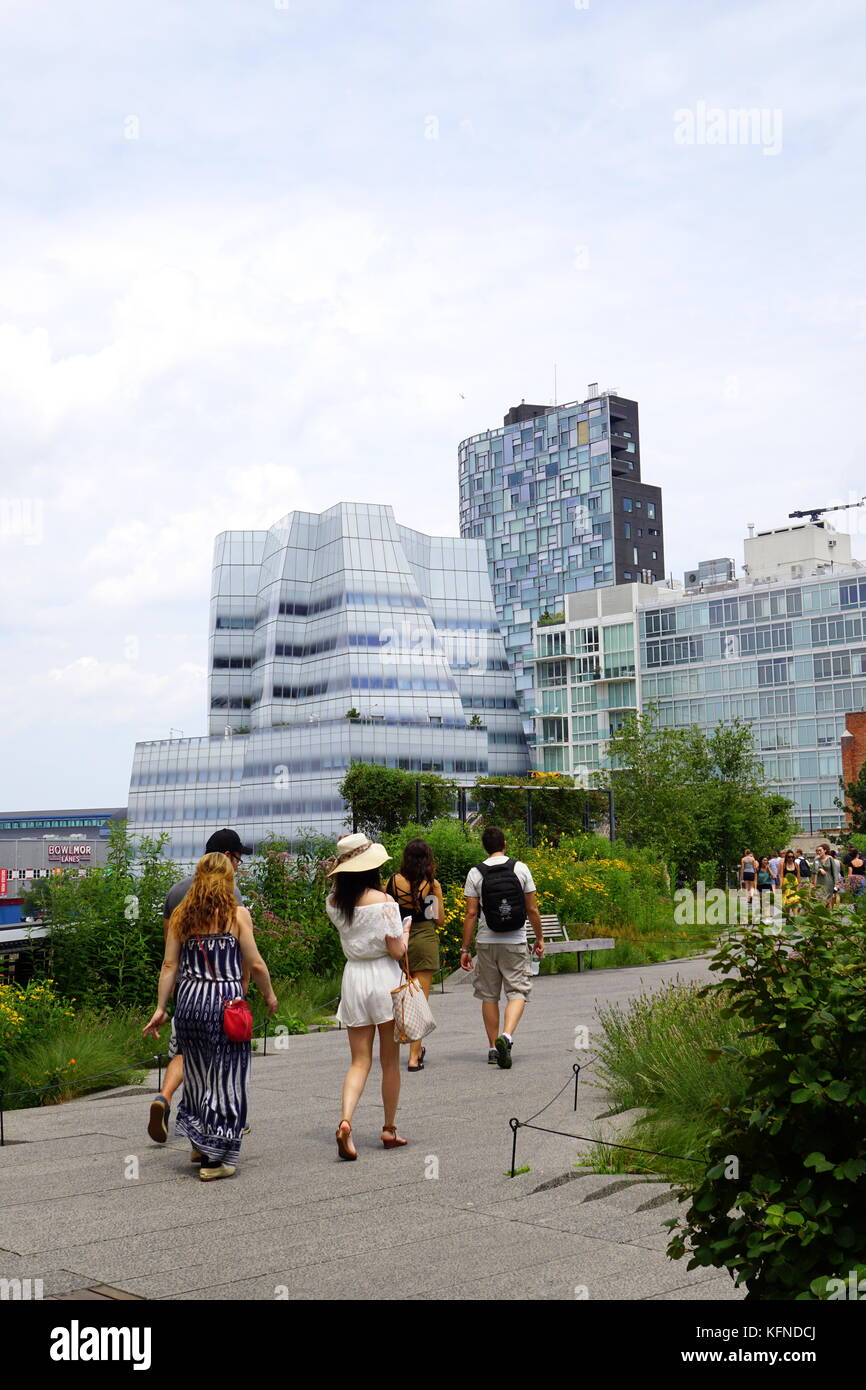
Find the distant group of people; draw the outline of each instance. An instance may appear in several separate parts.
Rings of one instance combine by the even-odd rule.
[[[234,830],[224,829],[211,836],[194,874],[171,888],[164,904],[165,954],[159,977],[157,1009],[142,1031],[158,1040],[174,995],[168,1065],[162,1090],[151,1105],[147,1131],[157,1143],[167,1141],[173,1093],[184,1084],[175,1127],[191,1144],[190,1158],[205,1181],[234,1175],[247,1125],[251,1043],[232,1040],[223,1028],[226,1003],[245,997],[251,979],[257,984],[271,1016],[279,1007],[270,976],[256,945],[251,916],[242,903],[234,876],[244,854],[251,853]],[[404,971],[417,978],[427,998],[439,964],[438,930],[445,922],[443,895],[430,845],[418,838],[406,845],[399,868],[382,887],[381,870],[390,857],[385,847],[360,833],[342,837],[325,869],[331,884],[324,907],[339,933],[346,961],[337,1016],[347,1032],[352,1057],[342,1090],[342,1116],[335,1135],[340,1159],[357,1160],[351,1124],[372,1067],[374,1039],[378,1031],[383,1112],[382,1143],[388,1150],[407,1144],[395,1126],[401,1083],[399,1045],[395,1040],[392,991],[399,987]],[[496,827],[486,827],[481,838],[488,857],[468,872],[460,968],[475,971],[474,994],[480,1001],[488,1044],[487,1063],[510,1069],[514,1036],[532,988],[527,926],[534,930],[533,954],[543,956],[544,942],[535,886],[528,866],[507,856],[505,835]],[[410,1045],[407,1071],[424,1070],[426,1047],[417,1040]],[[502,1019],[499,1006],[503,991],[506,1003]]]
[[[757,894],[762,908],[766,895],[778,890],[795,892],[804,886],[810,888],[818,900],[833,905],[838,904],[843,889],[858,899],[866,890],[866,858],[855,846],[850,846],[843,861],[826,842],[817,847],[812,863],[800,849],[790,849],[759,858],[749,849],[740,860],[739,883],[750,899]]]

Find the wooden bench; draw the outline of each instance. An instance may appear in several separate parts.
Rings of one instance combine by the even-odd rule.
[[[586,937],[580,938],[569,938],[568,933],[556,914],[541,914],[542,931],[545,947],[545,956],[560,953],[576,953],[578,957],[578,971],[582,971],[582,960],[584,952],[589,951],[614,949],[616,944],[615,939]],[[533,939],[528,931],[529,946],[531,950]],[[584,924],[588,930],[590,924]]]

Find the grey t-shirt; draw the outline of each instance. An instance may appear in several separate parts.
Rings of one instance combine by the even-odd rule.
[[[193,883],[195,877],[191,875],[180,881],[171,887],[166,896],[163,914],[164,918],[169,918],[174,910],[186,895]],[[238,889],[237,882],[234,883],[234,895],[238,905],[243,905],[243,901]]]
[[[519,929],[509,932],[494,932],[487,926],[479,904],[478,928],[476,938],[476,944],[525,944],[527,940],[527,927],[525,923]],[[464,897],[481,899],[482,876],[476,865],[469,872],[464,889]],[[529,868],[519,860],[514,862],[514,873],[520,882],[525,894],[535,892],[536,888]],[[497,854],[488,857],[484,862],[489,865],[505,862],[510,857],[505,854]]]

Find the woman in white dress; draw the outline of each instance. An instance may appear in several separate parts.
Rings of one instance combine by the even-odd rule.
[[[401,983],[401,960],[407,951],[409,927],[404,925],[398,904],[382,891],[379,869],[390,857],[382,844],[372,843],[363,833],[344,836],[337,843],[337,855],[328,868],[334,884],[325,906],[329,916],[339,931],[346,960],[337,1017],[348,1032],[352,1061],[345,1078],[342,1095],[342,1119],[336,1133],[338,1152],[341,1159],[354,1160],[358,1157],[352,1138],[352,1117],[371,1071],[375,1033],[378,1028],[384,1116],[381,1138],[385,1148],[403,1147],[407,1141],[398,1135],[395,1122],[400,1089],[399,1045],[395,1040],[391,991]]]

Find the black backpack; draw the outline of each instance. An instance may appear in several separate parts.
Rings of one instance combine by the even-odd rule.
[[[523,887],[515,872],[515,860],[509,859],[494,865],[482,863],[477,866],[482,878],[481,905],[486,925],[494,932],[509,932],[521,929],[527,921],[527,914]]]

